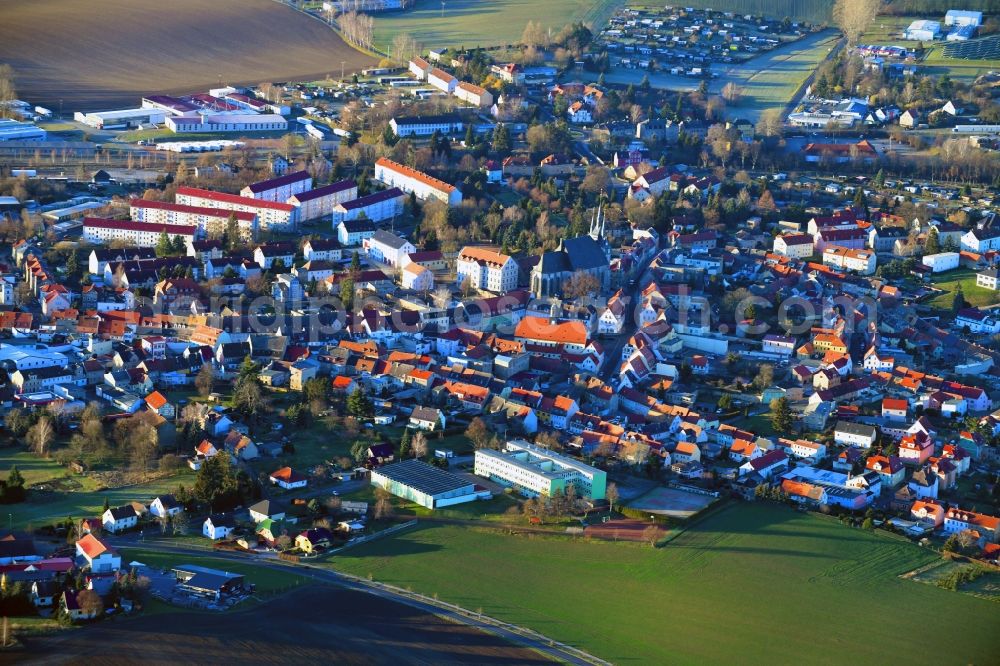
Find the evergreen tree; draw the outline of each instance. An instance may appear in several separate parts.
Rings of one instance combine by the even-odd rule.
[[[924,246],[924,255],[938,254],[941,250],[939,234],[936,226],[932,226],[928,232],[927,235]]]
[[[510,132],[508,128],[505,124],[501,123],[494,129],[492,149],[501,154],[509,152],[511,149],[511,141]]]
[[[369,418],[374,415],[374,405],[364,389],[359,387],[348,397],[347,404],[348,412],[353,416],[360,418]]]
[[[168,257],[172,252],[173,246],[166,232],[167,231],[162,231],[158,239],[155,249],[156,257]]]
[[[412,432],[409,428],[405,428],[400,441],[399,454],[399,458],[402,459],[409,457],[411,450]]]
[[[225,233],[225,243],[228,250],[232,252],[237,250],[240,246],[242,242],[238,221],[235,211],[230,213],[227,221]]]
[[[790,433],[793,421],[788,399],[784,397],[773,400],[770,404],[771,412],[771,420],[773,428],[777,431],[779,435],[786,435]]]
[[[184,241],[180,235],[174,235],[172,241],[172,250],[174,254],[178,256],[182,256],[186,255],[187,251],[186,245]]]

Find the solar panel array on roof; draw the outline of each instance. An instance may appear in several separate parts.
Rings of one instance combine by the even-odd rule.
[[[379,469],[378,473],[390,480],[415,489],[428,495],[437,495],[474,485],[468,480],[418,460],[413,459],[387,465]]]

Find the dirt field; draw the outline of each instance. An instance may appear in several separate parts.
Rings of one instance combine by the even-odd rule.
[[[223,663],[244,664],[328,663],[343,664],[448,664],[465,663],[488,664],[550,664],[535,652],[511,645],[493,636],[369,594],[322,586],[303,590],[251,610],[209,615],[202,613],[172,613],[103,622],[84,629],[44,638],[26,639],[26,649],[17,660],[21,663],[57,664],[72,663],[133,664]]]
[[[584,534],[591,537],[606,540],[635,541],[646,541],[648,537],[645,532],[652,524],[648,521],[643,521],[632,519],[621,519],[587,526],[584,530]],[[660,537],[667,533],[660,527]]]
[[[688,492],[673,488],[659,487],[628,504],[632,508],[655,514],[679,518],[687,518],[702,510],[714,501],[713,497]]]
[[[0,60],[15,67],[19,97],[58,110],[62,99],[64,113],[139,104],[139,96],[149,93],[188,93],[225,84],[255,84],[264,81],[315,80],[331,75],[339,77],[342,59],[347,73],[373,65],[375,61],[350,47],[324,24],[270,0],[174,0],[168,3],[145,3],[134,0],[106,0],[98,6],[76,0],[4,0],[0,23]]]

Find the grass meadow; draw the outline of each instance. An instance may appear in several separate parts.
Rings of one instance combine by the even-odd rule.
[[[926,303],[937,309],[950,309],[952,305],[953,293],[961,287],[965,300],[973,306],[978,307],[983,307],[997,304],[1000,300],[1000,295],[995,291],[981,287],[976,285],[976,272],[970,269],[960,268],[940,274],[931,280],[933,287],[945,290],[931,299]]]
[[[375,15],[375,41],[380,48],[387,49],[396,34],[407,33],[425,48],[498,46],[518,42],[528,21],[538,22],[556,32],[569,23],[581,21],[599,29],[604,26],[611,15],[625,3],[621,0],[496,0],[489,2],[478,0],[417,0],[415,7],[409,10]]]
[[[351,549],[331,561],[335,568],[417,591],[535,629],[552,638],[578,646],[612,662],[661,663],[783,663],[840,664],[847,658],[857,664],[912,663],[986,663],[995,659],[1000,633],[1000,616],[991,602],[902,579],[898,576],[935,560],[936,555],[900,538],[845,527],[836,520],[769,506],[740,504],[715,514],[659,549],[633,544],[599,542],[542,536],[509,536],[496,532],[447,526],[422,527]],[[949,636],[949,640],[919,640],[913,626],[918,617],[932,618],[935,634]]]

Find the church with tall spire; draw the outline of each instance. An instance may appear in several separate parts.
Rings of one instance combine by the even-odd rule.
[[[605,236],[605,218],[602,201],[593,213],[588,234],[563,240],[555,250],[543,254],[531,271],[531,291],[537,298],[554,297],[561,297],[564,283],[577,271],[593,275],[599,279],[603,291],[610,286],[610,245]]]

